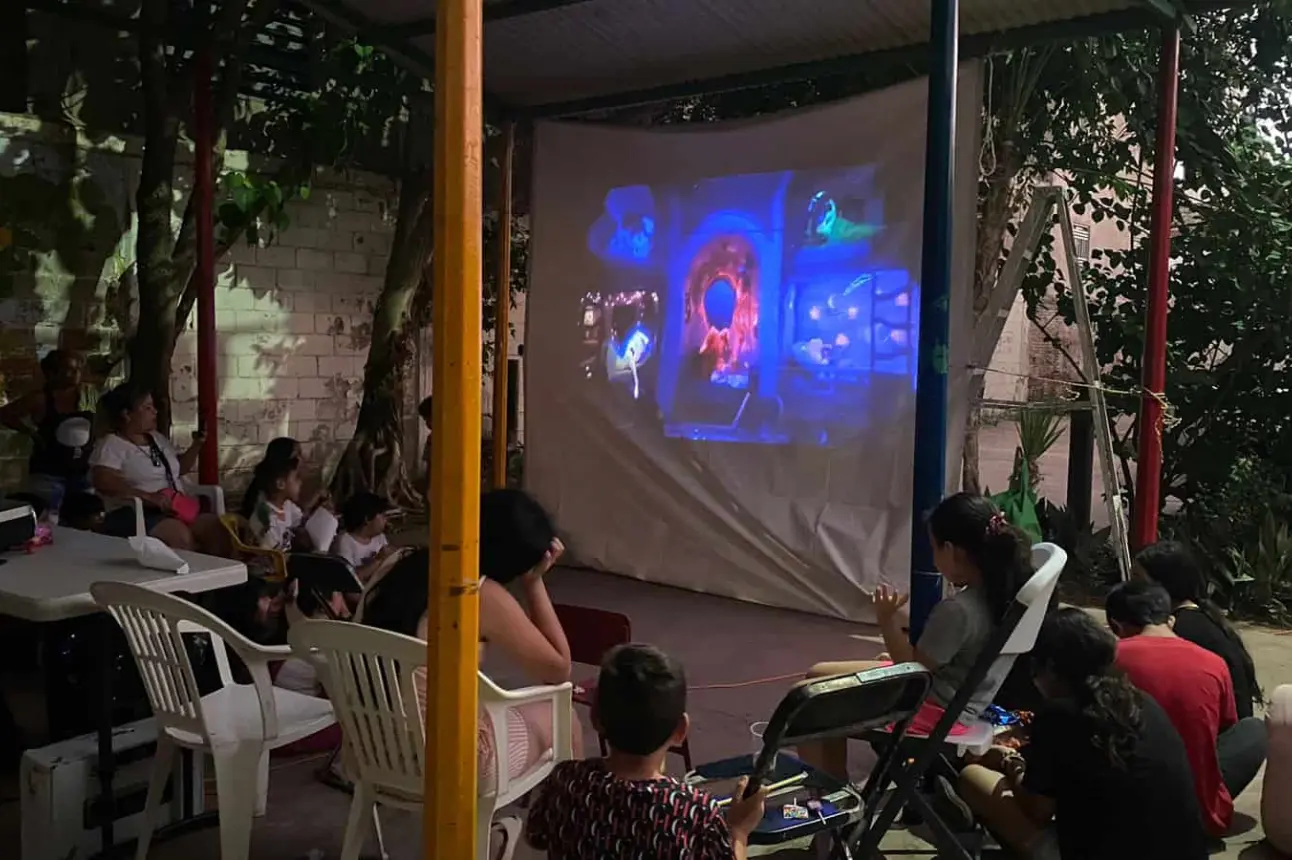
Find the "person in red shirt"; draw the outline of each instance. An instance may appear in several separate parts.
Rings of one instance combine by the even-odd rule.
[[[1175,635],[1170,626],[1171,598],[1161,586],[1147,581],[1131,581],[1117,586],[1108,594],[1105,608],[1110,626],[1119,638],[1117,662],[1133,684],[1159,703],[1183,740],[1192,768],[1196,791],[1206,830],[1214,837],[1221,837],[1232,824],[1233,800],[1252,782],[1264,762],[1267,742],[1265,723],[1257,718],[1238,719],[1232,680],[1226,663],[1219,656]]]

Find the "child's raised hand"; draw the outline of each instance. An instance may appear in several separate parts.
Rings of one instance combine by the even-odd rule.
[[[909,598],[907,594],[900,592],[892,586],[887,584],[880,584],[875,590],[872,599],[878,622],[882,625],[893,620],[901,608],[905,606]]]
[[[748,777],[741,777],[732,796],[732,801],[727,810],[726,817],[729,829],[734,839],[746,843],[750,835],[763,818],[768,789],[765,784],[753,795],[747,798],[743,797],[748,781]]]

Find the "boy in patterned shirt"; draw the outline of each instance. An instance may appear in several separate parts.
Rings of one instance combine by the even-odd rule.
[[[685,739],[690,724],[686,712],[686,680],[681,664],[653,646],[630,644],[613,649],[605,658],[598,679],[593,721],[611,749],[608,758],[563,762],[550,774],[529,814],[526,831],[529,844],[553,860],[738,860],[746,859],[749,835],[763,817],[765,792],[732,803],[723,816],[714,799],[662,774],[667,750]],[[743,779],[735,795],[743,793]]]

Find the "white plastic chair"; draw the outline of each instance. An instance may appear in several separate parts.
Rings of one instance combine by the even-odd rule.
[[[1002,684],[1019,656],[1030,652],[1034,646],[1067,559],[1067,552],[1053,543],[1040,543],[1032,546],[1031,557],[1034,573],[1015,596],[1015,601],[1027,607],[1025,611],[993,666],[993,674]],[[971,753],[982,755],[991,747],[995,736],[995,727],[984,719],[961,724],[969,731],[947,738],[947,743],[955,746],[959,754]],[[992,690],[993,697],[998,690]]]
[[[222,860],[248,860],[253,818],[266,812],[269,751],[309,736],[336,722],[329,701],[273,687],[267,665],[291,654],[287,646],[265,647],[254,644],[216,616],[182,599],[127,583],[101,582],[91,586],[91,595],[122,627],[144,683],[158,728],[158,743],[145,808],[145,822],[137,845],[136,860],[145,860],[158,819],[160,804],[177,747],[209,754],[213,760],[217,786]],[[182,635],[208,633],[222,684],[220,689],[201,697]],[[225,647],[237,654],[252,675],[252,685],[234,684]]]
[[[225,495],[222,487],[218,485],[202,485],[194,484],[184,481],[184,487],[185,491],[199,500],[204,513],[210,513],[220,517],[225,516]],[[147,535],[144,505],[138,497],[133,497],[132,501],[135,517],[136,528],[135,535],[141,537]]]
[[[426,643],[422,640],[349,622],[310,620],[291,627],[288,636],[294,654],[313,662],[334,705],[345,739],[347,767],[356,784],[340,860],[356,860],[365,838],[367,810],[371,808],[381,856],[386,856],[374,803],[415,811],[421,809],[425,774],[424,683],[419,676],[426,665]],[[536,787],[559,762],[572,757],[572,684],[503,691],[479,673],[480,705],[493,729],[496,750],[503,752],[494,765],[494,779],[478,781],[477,857],[488,858],[495,813]],[[507,709],[537,702],[549,704],[553,709],[554,749],[537,765],[514,781],[510,780],[504,753],[508,748]],[[518,843],[520,820],[510,818],[499,822],[508,835],[506,858]]]

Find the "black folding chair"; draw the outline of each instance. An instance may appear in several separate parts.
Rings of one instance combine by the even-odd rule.
[[[345,559],[325,553],[293,552],[287,556],[288,581],[297,583],[298,601],[303,596],[307,598],[305,602],[316,607],[335,621],[328,606],[328,596],[337,592],[349,596],[362,595],[363,587],[350,564]]]
[[[885,783],[877,790],[886,791],[890,778],[894,789],[886,794],[874,818],[855,829],[849,842],[855,856],[866,859],[877,853],[880,842],[902,809],[909,804],[931,829],[939,856],[972,860],[980,845],[968,849],[962,840],[934,811],[925,797],[917,790],[928,774],[937,774],[955,780],[959,772],[947,754],[956,745],[950,735],[968,703],[995,667],[1002,682],[1018,656],[1031,652],[1066,561],[1066,552],[1051,543],[1033,546],[1032,557],[1036,571],[1018,594],[932,732],[926,736],[872,730],[861,735],[879,748],[886,766],[872,771],[871,782],[878,776]],[[992,733],[986,731],[986,741],[989,745]]]
[[[778,705],[763,735],[763,746],[757,756],[747,755],[703,765],[688,775],[688,783],[716,795],[734,789],[734,779],[749,775],[748,794],[767,784],[772,790],[763,820],[750,838],[753,845],[776,845],[831,832],[835,856],[849,857],[845,831],[856,821],[867,816],[884,778],[878,773],[890,765],[882,760],[862,790],[818,771],[781,750],[808,742],[851,737],[871,729],[892,726],[893,737],[901,738],[914,714],[920,709],[931,684],[931,674],[918,664],[910,663],[806,682],[793,687]],[[786,806],[799,810],[804,817],[786,816]]]

